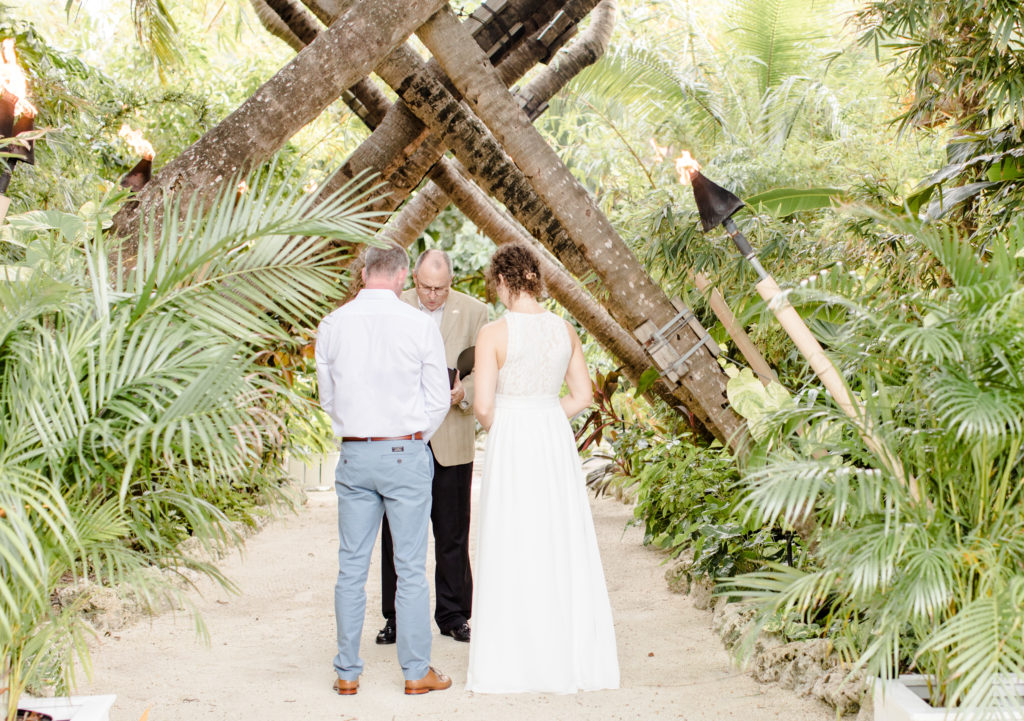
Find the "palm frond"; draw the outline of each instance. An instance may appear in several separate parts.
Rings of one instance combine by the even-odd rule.
[[[572,80],[568,90],[575,95],[585,97],[601,107],[614,105],[628,110],[630,115],[654,125],[658,125],[658,119],[684,114],[698,123],[710,122],[722,128],[726,125],[722,111],[715,96],[703,82],[682,73],[674,62],[655,51],[636,45],[624,45],[605,55],[593,65],[585,69]]]
[[[324,244],[324,238],[347,244],[374,242],[373,235],[380,227],[379,214],[368,211],[367,177],[357,177],[324,200],[304,192],[294,176],[279,184],[269,168],[250,178],[250,190],[238,197],[238,179],[229,181],[207,212],[201,214],[193,202],[183,215],[175,201],[168,201],[160,237],[145,235],[135,272],[126,291],[137,293],[136,318],[174,303],[214,324],[218,330],[240,338],[249,338],[254,326],[266,337],[279,336],[282,323],[298,326],[309,325],[326,300],[342,297],[344,280],[339,263],[351,252],[343,244]]]
[[[157,61],[165,65],[173,64],[182,60],[184,56],[181,49],[182,39],[164,0],[132,0],[132,18],[135,24],[138,38],[143,47],[149,50]]]
[[[958,440],[967,438],[977,440],[988,439],[999,440],[1024,435],[1024,398],[1019,387],[1004,387],[989,383],[979,383],[958,373],[946,372],[937,375],[928,385],[931,391],[933,406],[941,422],[954,431]]]
[[[717,589],[743,599],[765,601],[772,612],[787,615],[790,611],[806,615],[827,601],[840,574],[837,570],[821,569],[813,572],[809,572],[781,564],[767,563],[764,570],[722,580],[718,584]]]
[[[755,64],[755,72],[758,78],[759,94],[763,96],[768,90],[777,86],[787,77],[801,73],[807,61],[809,44],[822,36],[816,25],[823,19],[823,2],[816,8],[801,0],[736,0],[729,6],[731,34],[737,52]]]
[[[1021,697],[1017,689],[1018,675],[1024,664],[1024,621],[1019,610],[1024,606],[1024,575],[1019,574],[1008,583],[989,595],[973,599],[942,625],[922,645],[920,652],[939,651],[947,653],[947,663],[952,673],[945,695],[947,705],[960,705],[970,708],[992,708],[1021,709]]]

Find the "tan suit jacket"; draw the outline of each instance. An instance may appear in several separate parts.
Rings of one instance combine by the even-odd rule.
[[[476,422],[473,413],[474,385],[475,373],[462,380],[465,391],[466,408],[462,409],[458,405],[452,406],[442,424],[430,441],[431,448],[438,463],[445,466],[451,466],[472,462],[475,454]],[[478,332],[488,320],[487,306],[478,299],[451,289],[445,303],[440,328],[444,344],[447,366],[454,369],[459,354],[466,348],[475,344]],[[401,293],[401,299],[419,309],[419,300],[414,288]]]

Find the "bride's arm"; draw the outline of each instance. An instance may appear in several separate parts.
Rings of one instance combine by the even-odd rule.
[[[475,416],[484,429],[489,430],[493,421],[495,399],[498,371],[498,353],[499,335],[495,323],[490,323],[482,327],[476,339],[474,372],[475,376],[475,391],[473,404]]]
[[[583,354],[582,346],[577,333],[567,322],[566,325],[572,345],[572,355],[566,372],[565,379],[569,393],[561,398],[560,402],[565,413],[570,418],[591,405],[594,399],[593,386],[585,361]]]

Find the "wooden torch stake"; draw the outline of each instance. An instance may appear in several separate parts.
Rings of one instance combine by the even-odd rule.
[[[900,482],[907,487],[912,498],[919,502],[920,496],[916,478],[908,478],[901,462],[874,434],[864,409],[849,390],[837,369],[797,312],[785,297],[774,279],[766,274],[755,287],[803,356],[808,360],[814,373],[821,381],[843,411],[854,421],[863,440],[870,450],[886,463]]]
[[[733,313],[719,290],[711,285],[710,281],[703,273],[691,273],[692,280],[700,292],[707,295],[709,304],[716,316],[723,325],[727,333],[762,383],[766,386],[777,379],[774,371],[761,354]]]
[[[5,195],[0,194],[0,223],[3,222],[10,206],[10,198]]]

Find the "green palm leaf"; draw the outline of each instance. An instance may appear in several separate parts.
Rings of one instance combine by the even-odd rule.
[[[1002,440],[1008,437],[1020,437],[1024,431],[1024,399],[1019,388],[1008,388],[987,384],[980,384],[959,374],[947,372],[936,377],[929,385],[932,391],[932,402],[940,420],[955,433],[957,439],[969,438],[977,440],[988,439]]]
[[[1024,621],[1019,610],[1024,606],[1024,575],[1018,574],[1007,584],[997,589],[990,595],[972,600],[938,629],[921,647],[921,652],[940,651],[948,654],[948,664],[952,674],[946,694],[948,704],[991,708],[999,706],[1021,709],[1021,699],[1014,680],[1024,666]]]
[[[737,51],[754,63],[760,95],[780,84],[788,76],[799,74],[807,61],[807,45],[822,35],[816,30],[815,19],[820,17],[804,0],[738,0],[730,6],[731,23],[733,28],[731,35]],[[819,7],[826,5],[820,2]]]

